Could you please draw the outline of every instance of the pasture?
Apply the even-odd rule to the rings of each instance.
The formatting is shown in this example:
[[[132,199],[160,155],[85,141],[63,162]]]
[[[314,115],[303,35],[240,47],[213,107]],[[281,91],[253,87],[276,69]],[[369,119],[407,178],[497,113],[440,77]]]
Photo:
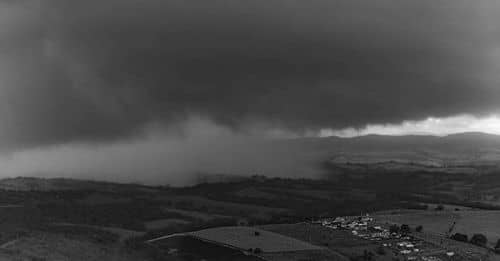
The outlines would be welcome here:
[[[190,223],[191,222],[182,219],[168,218],[166,219],[161,219],[149,221],[144,223],[145,228],[148,230],[157,230],[167,228],[172,226],[185,225]]]
[[[301,223],[297,224],[280,224],[259,226],[265,230],[281,234],[318,245],[323,246],[329,250],[332,255],[336,256],[336,259],[325,259],[328,260],[344,260],[344,258],[353,258],[350,260],[355,260],[361,256],[365,250],[375,253],[379,247],[379,243],[353,236],[350,231],[328,229],[318,225],[314,225],[306,223]],[[388,251],[385,255],[377,255],[375,260],[386,261],[392,261],[393,256],[391,252]]]
[[[208,229],[187,233],[188,235],[212,242],[216,242],[220,244],[234,247],[242,250],[255,249],[260,248],[264,253],[283,252],[313,250],[321,250],[322,248],[303,241],[268,231],[255,228],[245,227],[217,227],[219,228]]]
[[[192,210],[205,213],[222,215],[227,216],[247,217],[258,220],[268,220],[274,215],[287,212],[290,210],[279,208],[275,208],[258,205],[237,203],[224,201],[214,200],[198,196],[164,196],[156,198],[157,200],[174,205],[176,209]]]
[[[206,222],[212,221],[218,219],[230,219],[234,217],[224,215],[212,214],[208,214],[203,212],[197,211],[191,211],[172,208],[163,208],[163,211],[167,213],[174,213],[192,219],[201,221]]]

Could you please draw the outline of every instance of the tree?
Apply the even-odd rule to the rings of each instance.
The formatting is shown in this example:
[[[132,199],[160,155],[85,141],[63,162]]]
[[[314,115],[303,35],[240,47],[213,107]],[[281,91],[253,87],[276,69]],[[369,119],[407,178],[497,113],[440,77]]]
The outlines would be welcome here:
[[[389,229],[390,233],[398,233],[400,230],[399,226],[395,225],[391,225]]]
[[[499,239],[496,244],[495,249],[500,249],[500,239]]]
[[[444,210],[444,206],[440,204],[441,205],[438,205],[435,209],[435,210],[440,211]]]
[[[468,236],[464,234],[458,233],[456,233],[450,237],[451,239],[462,242],[468,242]]]
[[[424,226],[420,225],[416,227],[415,230],[417,232],[422,232],[423,231],[423,227]]]
[[[367,261],[371,261],[373,258],[374,254],[370,251],[364,250],[363,259],[363,260]]]
[[[400,229],[402,233],[410,233],[410,229],[411,230],[409,225],[405,224],[403,224]]]
[[[481,234],[474,234],[470,241],[470,243],[474,244],[475,245],[485,247],[487,243],[487,239],[485,235]]]

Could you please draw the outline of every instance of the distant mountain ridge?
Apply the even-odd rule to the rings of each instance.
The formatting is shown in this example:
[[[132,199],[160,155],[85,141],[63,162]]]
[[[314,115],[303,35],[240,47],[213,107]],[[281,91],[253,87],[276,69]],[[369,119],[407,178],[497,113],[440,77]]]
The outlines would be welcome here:
[[[474,133],[463,133],[444,136],[421,136],[417,135],[401,136],[392,136],[372,135],[350,138],[325,138],[324,143],[329,145],[320,144],[315,146],[325,148],[324,152],[328,157],[328,163],[338,170],[352,172],[360,171],[367,172],[376,170],[393,171],[424,171],[462,173],[476,173],[500,170],[500,136],[489,134],[473,132]]]
[[[388,148],[404,148],[408,149],[424,147],[437,149],[470,148],[487,147],[500,149],[500,135],[489,134],[477,132],[468,132],[466,133],[453,134],[445,136],[417,135],[389,136],[391,135],[367,135],[348,138],[336,137],[337,136],[318,138],[300,138],[281,141],[281,142],[289,145],[304,146],[323,148],[327,148],[335,150],[342,149],[355,149],[382,150]]]
[[[331,166],[339,167],[338,169],[353,171],[360,170],[367,172],[378,169],[401,171],[414,170],[438,171],[464,172],[468,173],[475,172],[481,167],[483,171],[487,165],[488,171],[500,169],[500,135],[489,134],[477,132],[469,132],[442,136],[420,135],[393,136],[383,135],[370,135],[347,138],[337,137],[311,138],[303,138],[279,141],[275,143],[275,150],[285,153],[293,153],[296,158],[301,155],[311,161],[326,162]]]
[[[8,178],[0,179],[0,190],[21,191],[58,191],[62,190],[73,191],[85,190],[90,191],[102,191],[117,192],[121,190],[136,190],[153,189],[155,188],[138,184],[116,183],[100,181],[83,180],[66,178],[48,178],[26,177],[16,177],[14,178]]]

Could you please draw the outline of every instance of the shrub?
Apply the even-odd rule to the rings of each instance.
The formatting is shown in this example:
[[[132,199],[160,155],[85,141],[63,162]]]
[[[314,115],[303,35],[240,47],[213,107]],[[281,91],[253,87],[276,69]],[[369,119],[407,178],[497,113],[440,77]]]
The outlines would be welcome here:
[[[389,229],[390,233],[398,233],[400,230],[399,226],[395,225],[391,225]]]
[[[485,235],[481,234],[474,234],[469,242],[475,245],[485,247],[487,243],[487,239]]]
[[[406,203],[402,204],[402,206],[403,208],[419,210],[428,210],[428,205],[424,204],[412,203]]]
[[[424,226],[420,225],[416,227],[415,230],[417,232],[422,232],[423,231],[423,227]]]
[[[468,236],[464,234],[458,233],[456,233],[450,237],[452,239],[456,241],[464,242],[468,242]]]
[[[444,210],[444,206],[440,204],[441,205],[439,205],[434,209],[437,211],[443,211]]]
[[[411,229],[410,229],[409,225],[405,224],[403,224],[400,229],[402,233],[409,233]]]
[[[150,244],[147,244],[144,237],[140,236],[141,237],[133,237],[126,240],[125,241],[125,246],[127,250],[131,250],[135,252],[135,253],[139,253],[142,256],[147,257],[147,260],[158,261],[164,261],[165,259],[165,254],[162,250],[157,248]]]
[[[369,261],[373,259],[374,254],[370,251],[364,250],[363,259],[364,260]]]

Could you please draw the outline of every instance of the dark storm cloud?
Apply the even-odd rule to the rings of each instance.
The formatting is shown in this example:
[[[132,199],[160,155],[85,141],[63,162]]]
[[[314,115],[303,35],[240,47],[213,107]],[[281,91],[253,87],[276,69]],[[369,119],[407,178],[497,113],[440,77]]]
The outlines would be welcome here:
[[[7,146],[26,146],[86,140],[110,140],[138,132],[146,125],[153,122],[172,125],[196,114],[240,130],[255,124],[278,126],[296,131],[321,128],[338,128],[464,113],[481,114],[497,110],[500,93],[497,74],[500,57],[496,12],[499,6],[495,1],[403,1],[389,0],[377,1],[275,0],[235,1],[125,0],[87,1],[48,0],[44,1],[2,2],[10,11],[7,26],[0,33],[1,79],[1,116],[8,122],[2,126],[1,139]]]

